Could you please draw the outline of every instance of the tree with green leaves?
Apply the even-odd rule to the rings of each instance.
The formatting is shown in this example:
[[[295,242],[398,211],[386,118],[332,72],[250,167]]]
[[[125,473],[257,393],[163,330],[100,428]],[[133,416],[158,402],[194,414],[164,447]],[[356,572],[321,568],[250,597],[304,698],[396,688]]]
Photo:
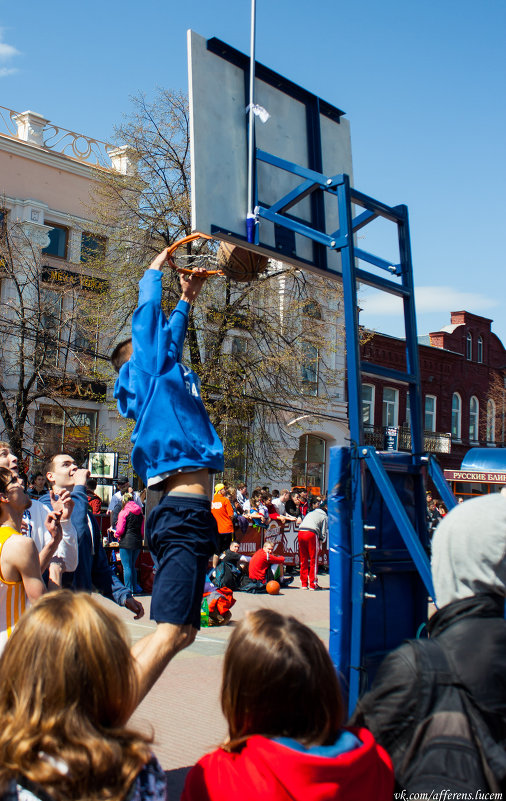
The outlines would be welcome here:
[[[342,387],[342,370],[336,371],[336,352],[342,352],[341,291],[338,283],[276,261],[271,261],[266,271],[249,283],[239,283],[224,277],[209,279],[190,314],[186,358],[201,379],[203,398],[213,423],[224,440],[226,463],[231,480],[245,477],[246,470],[278,470],[293,444],[293,430],[286,429],[288,421],[309,411],[316,416],[333,414],[329,407]],[[109,239],[105,257],[94,265],[108,279],[110,290],[103,308],[103,333],[110,346],[127,334],[131,317],[137,303],[137,283],[155,254],[191,232],[189,119],[186,96],[160,89],[151,102],[142,94],[133,99],[133,110],[116,131],[117,140],[123,147],[128,167],[121,172],[104,172],[94,204],[96,219]],[[167,268],[164,278],[164,302],[167,313],[174,307],[180,294],[178,274]]]

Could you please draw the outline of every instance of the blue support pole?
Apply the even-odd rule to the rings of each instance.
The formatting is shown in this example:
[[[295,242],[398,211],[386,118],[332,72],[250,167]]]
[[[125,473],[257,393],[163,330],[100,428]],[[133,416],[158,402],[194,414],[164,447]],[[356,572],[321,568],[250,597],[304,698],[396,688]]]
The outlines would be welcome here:
[[[437,459],[431,454],[428,461],[428,468],[429,474],[440,495],[441,499],[446,506],[448,511],[457,505],[457,501],[448,483],[445,478]]]
[[[352,622],[351,627],[349,693],[350,704],[355,702],[360,690],[364,585],[364,558],[361,461],[358,455],[358,446],[363,440],[362,397],[360,370],[360,357],[358,331],[358,306],[350,195],[349,177],[345,175],[343,183],[337,187],[338,210],[341,236],[347,239],[347,245],[341,249],[343,291],[345,315],[346,349],[349,423],[352,446],[351,472],[352,476],[352,508],[351,531],[352,554],[351,575],[351,610]]]

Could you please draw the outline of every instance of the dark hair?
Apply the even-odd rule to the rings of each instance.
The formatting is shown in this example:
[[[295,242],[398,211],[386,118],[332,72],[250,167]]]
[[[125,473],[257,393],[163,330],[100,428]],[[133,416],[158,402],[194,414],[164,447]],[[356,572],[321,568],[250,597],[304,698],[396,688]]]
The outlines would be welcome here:
[[[7,490],[8,485],[11,481],[13,477],[12,473],[10,469],[4,467],[0,467],[0,493],[4,494]]]
[[[129,338],[122,341],[116,345],[110,357],[110,360],[117,373],[121,367],[128,359],[126,356],[127,350],[127,346],[132,345],[132,340],[133,339]]]
[[[87,479],[86,484],[87,488],[93,491],[96,489],[97,485],[97,480],[94,478],[92,478],[91,477]]]
[[[45,459],[44,465],[45,475],[47,479],[47,472],[53,472],[54,470],[54,460],[56,456],[61,455],[58,453],[53,453]]]
[[[323,643],[313,631],[292,616],[286,617],[267,608],[246,614],[231,635],[224,660],[221,700],[222,708],[229,727],[229,741],[221,746],[230,752],[239,749],[250,736],[257,734],[269,737],[291,737],[306,745],[326,745],[334,743],[344,720],[344,705],[335,669]]]
[[[36,480],[37,477],[41,476],[45,478],[44,474],[40,472],[39,472],[32,474],[31,479],[32,482]]]

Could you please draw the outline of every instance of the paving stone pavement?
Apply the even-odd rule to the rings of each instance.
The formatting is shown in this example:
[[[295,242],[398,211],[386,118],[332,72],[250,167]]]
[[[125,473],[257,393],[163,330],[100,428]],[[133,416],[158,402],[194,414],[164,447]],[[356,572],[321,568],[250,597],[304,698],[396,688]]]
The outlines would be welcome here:
[[[328,644],[329,628],[329,578],[327,574],[319,576],[320,592],[301,591],[297,576],[293,584],[276,596],[236,593],[232,619],[228,625],[201,630],[193,645],[176,656],[131,718],[130,725],[143,733],[150,733],[153,737],[153,749],[167,774],[170,801],[179,799],[188,769],[203,755],[217,746],[225,738],[226,728],[219,701],[223,658],[227,643],[234,627],[247,611],[265,607],[295,616],[311,628]],[[136,641],[150,632],[156,624],[149,619],[150,596],[142,596],[141,600],[146,610],[145,616],[139,621],[135,621],[127,610],[105,601],[110,609],[120,615],[127,627],[132,641]]]

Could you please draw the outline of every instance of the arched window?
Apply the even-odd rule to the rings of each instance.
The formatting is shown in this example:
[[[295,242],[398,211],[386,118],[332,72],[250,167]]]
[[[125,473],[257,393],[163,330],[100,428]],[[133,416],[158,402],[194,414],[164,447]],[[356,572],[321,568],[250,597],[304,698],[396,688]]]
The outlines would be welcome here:
[[[470,400],[469,415],[469,440],[472,442],[477,442],[479,438],[479,404],[478,399],[473,395]]]
[[[453,393],[452,400],[452,422],[451,429],[452,437],[456,440],[461,440],[461,414],[462,404],[460,395],[457,393]]]
[[[374,385],[364,384],[362,386],[362,404],[363,424],[367,427],[372,427],[374,424],[374,412],[375,390]]]
[[[326,442],[323,438],[309,434],[299,437],[299,446],[293,458],[292,473],[292,486],[307,487],[315,487],[319,494],[324,492],[325,488],[325,476],[327,453],[327,446]]]
[[[487,402],[487,443],[495,443],[495,426],[496,408],[494,400],[490,399]]]
[[[468,332],[466,338],[466,359],[468,360],[472,360],[472,336],[470,332]]]
[[[479,336],[477,342],[477,359],[478,363],[483,363],[483,340],[482,336]]]

